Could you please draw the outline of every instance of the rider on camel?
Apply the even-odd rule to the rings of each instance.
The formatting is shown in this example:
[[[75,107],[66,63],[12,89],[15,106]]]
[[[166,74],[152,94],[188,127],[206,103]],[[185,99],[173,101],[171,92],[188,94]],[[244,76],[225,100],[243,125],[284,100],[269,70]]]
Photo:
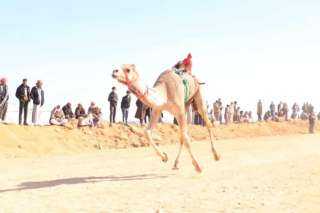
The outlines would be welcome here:
[[[181,75],[185,73],[189,74],[195,78],[195,79],[197,78],[193,75],[192,74],[192,56],[190,52],[187,57],[181,61],[177,62],[178,63],[174,65],[173,70],[179,75]],[[202,84],[206,84],[203,82],[201,82],[197,80],[200,85]]]
[[[187,57],[188,58],[186,58],[181,61],[179,61],[174,65],[173,70],[178,74],[180,74],[187,73],[191,75],[192,73],[191,74],[192,66],[192,60],[191,62],[192,57],[190,53],[189,53]]]

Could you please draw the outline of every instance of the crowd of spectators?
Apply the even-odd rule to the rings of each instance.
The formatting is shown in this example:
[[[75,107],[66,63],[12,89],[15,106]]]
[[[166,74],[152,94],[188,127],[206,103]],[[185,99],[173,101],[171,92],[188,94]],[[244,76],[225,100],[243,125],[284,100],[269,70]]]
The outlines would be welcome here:
[[[94,127],[100,127],[102,124],[102,110],[92,101],[89,107],[86,111],[81,103],[78,103],[74,111],[72,107],[72,103],[69,102],[62,106],[56,105],[51,111],[49,121],[50,125],[66,126],[71,120],[77,120],[78,127],[83,127],[87,126]],[[265,121],[276,121],[274,122],[293,120],[299,119],[304,120],[309,120],[309,123],[315,123],[316,118],[320,119],[320,113],[316,117],[312,104],[305,102],[301,107],[295,102],[291,108],[291,114],[289,114],[289,105],[285,102],[280,102],[276,105],[273,101],[265,109],[260,99],[257,103],[256,113],[258,122]],[[39,79],[30,90],[27,79],[23,79],[21,84],[17,87],[15,95],[19,102],[18,121],[19,125],[27,125],[29,104],[32,103],[32,125],[40,125],[40,117],[42,108],[45,103],[45,93],[43,89],[43,82]],[[209,105],[207,105],[209,118],[215,123],[228,125],[234,123],[249,123],[254,121],[252,111],[241,108],[237,101],[230,102],[224,105],[220,97],[213,104],[211,109]],[[8,106],[9,96],[7,83],[7,79],[1,77],[0,82],[0,122],[5,122]],[[113,87],[107,98],[109,105],[109,123],[111,127],[116,121],[116,116],[119,99],[115,86]],[[150,121],[151,113],[151,109],[138,99],[136,102],[136,112],[134,117],[139,121],[140,125],[144,125]],[[132,107],[130,90],[122,97],[120,106],[122,114],[122,122],[126,125],[128,125],[130,107]],[[197,112],[190,109],[188,112],[188,123],[199,125],[205,125],[201,117]],[[163,121],[163,115],[162,113],[159,122]],[[177,124],[176,119],[173,123]]]

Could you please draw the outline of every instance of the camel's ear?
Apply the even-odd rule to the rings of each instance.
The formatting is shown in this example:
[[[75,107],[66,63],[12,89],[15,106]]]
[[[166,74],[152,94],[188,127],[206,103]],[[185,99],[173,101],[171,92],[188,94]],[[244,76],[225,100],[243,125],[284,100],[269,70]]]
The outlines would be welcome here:
[[[136,68],[135,64],[131,64],[131,66],[133,69],[137,69]]]

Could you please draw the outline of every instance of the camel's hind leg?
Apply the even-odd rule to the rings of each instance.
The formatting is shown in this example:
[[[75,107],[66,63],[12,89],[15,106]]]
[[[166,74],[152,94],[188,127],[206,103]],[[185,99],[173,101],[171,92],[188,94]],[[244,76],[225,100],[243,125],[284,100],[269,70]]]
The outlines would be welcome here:
[[[157,155],[161,158],[163,162],[167,162],[168,160],[167,154],[165,152],[161,153],[161,152],[154,142],[152,138],[152,132],[156,126],[158,122],[161,112],[159,110],[153,109],[155,110],[152,110],[151,120],[148,128],[147,128],[145,133],[149,143],[153,147],[156,152]]]
[[[207,111],[204,105],[203,100],[201,95],[200,90],[199,90],[194,97],[194,101],[195,107],[198,112],[201,116],[203,120],[204,120],[209,133],[211,144],[211,149],[214,156],[214,158],[217,162],[220,158],[214,146],[213,142],[214,138],[213,129],[213,125],[207,115]]]
[[[173,168],[173,170],[177,170],[178,168],[179,160],[182,150],[184,143],[184,138],[182,133],[180,130],[179,140],[180,138],[180,143],[178,152]],[[190,105],[185,105],[185,109],[189,109]],[[178,120],[180,119],[176,118],[178,122]],[[188,124],[188,120],[187,118],[187,122]],[[188,114],[187,117],[188,119]]]
[[[182,133],[180,130],[180,143],[178,153],[176,158],[175,161],[173,168],[173,170],[177,170],[178,168],[179,159],[181,154],[184,142],[183,135],[182,137]]]
[[[201,173],[202,170],[194,156],[191,150],[190,143],[190,138],[188,134],[187,128],[187,124],[186,117],[185,113],[181,113],[177,116],[176,117],[179,123],[181,139],[180,148],[184,144],[188,151],[192,160],[192,163],[195,168],[197,172]],[[175,166],[177,166],[179,158],[181,151],[180,149],[177,158],[175,162]]]

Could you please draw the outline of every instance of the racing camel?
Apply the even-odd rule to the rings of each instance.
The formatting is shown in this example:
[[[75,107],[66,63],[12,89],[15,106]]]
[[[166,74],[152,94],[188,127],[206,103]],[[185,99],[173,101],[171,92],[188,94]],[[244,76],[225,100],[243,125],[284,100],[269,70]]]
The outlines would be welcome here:
[[[167,162],[168,158],[166,153],[160,151],[152,139],[152,132],[158,123],[160,115],[162,111],[167,111],[175,117],[179,125],[180,135],[180,144],[178,153],[172,169],[178,169],[179,158],[184,144],[189,153],[196,171],[200,173],[201,172],[201,168],[193,154],[190,145],[190,139],[187,128],[187,122],[186,109],[189,109],[190,105],[200,114],[204,121],[209,132],[211,143],[211,147],[215,161],[219,161],[219,156],[216,151],[213,144],[213,126],[207,115],[206,109],[204,106],[199,83],[192,75],[187,72],[178,73],[173,70],[167,70],[160,74],[160,75],[152,88],[143,87],[140,81],[138,72],[134,64],[125,64],[119,69],[113,70],[112,77],[121,83],[126,85],[131,92],[146,105],[152,109],[151,121],[145,132],[147,139],[163,162]]]

